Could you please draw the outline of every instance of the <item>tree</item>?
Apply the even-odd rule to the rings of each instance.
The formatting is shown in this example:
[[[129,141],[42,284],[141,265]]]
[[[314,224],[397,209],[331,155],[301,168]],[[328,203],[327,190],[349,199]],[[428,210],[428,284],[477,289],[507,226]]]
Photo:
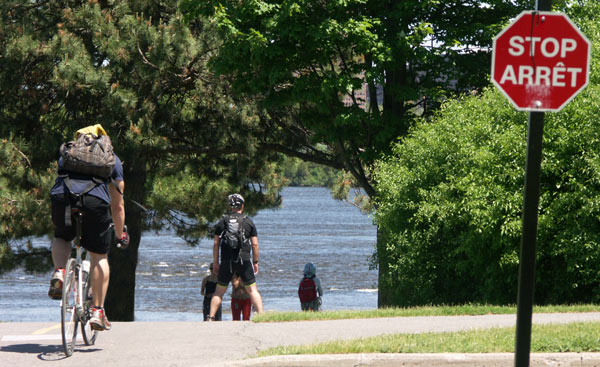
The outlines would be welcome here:
[[[2,162],[0,182],[9,184],[0,190],[3,220],[0,234],[2,259],[17,259],[22,252],[13,250],[14,240],[26,235],[47,233],[51,230],[47,191],[52,182],[59,143],[72,139],[74,130],[93,123],[101,123],[111,136],[117,152],[124,162],[127,223],[132,239],[127,251],[111,251],[111,284],[106,304],[107,312],[113,320],[134,320],[135,269],[141,233],[150,218],[152,226],[173,225],[192,243],[210,231],[210,226],[225,208],[226,193],[238,191],[249,197],[249,211],[278,204],[280,181],[269,161],[277,159],[274,154],[256,149],[256,135],[265,134],[258,126],[252,103],[245,99],[231,97],[229,79],[215,76],[205,65],[220,44],[217,33],[210,24],[201,20],[186,23],[176,7],[177,1],[44,1],[10,0],[0,3],[0,133],[2,149],[11,159]],[[40,218],[30,225],[17,223],[20,218]],[[152,208],[144,213],[133,201]],[[17,165],[19,176],[10,177]]]
[[[341,172],[328,166],[319,165],[314,163],[303,161],[297,158],[292,158],[284,156],[283,160],[277,165],[279,173],[286,179],[288,186],[313,186],[332,187],[339,178]]]
[[[10,270],[23,263],[26,269],[31,270],[47,267],[52,263],[43,249],[34,249],[28,241],[22,246],[7,246],[15,238],[44,235],[50,231],[50,222],[36,219],[40,213],[49,213],[49,203],[47,199],[53,178],[49,170],[38,172],[32,169],[32,163],[19,148],[20,144],[10,139],[0,139],[0,197],[0,273]]]
[[[401,143],[395,144],[393,154],[379,161],[375,170],[378,184],[378,207],[376,218],[381,234],[378,253],[381,268],[380,289],[385,289],[390,303],[401,305],[478,302],[499,304],[516,303],[526,144],[527,114],[516,111],[496,89],[487,89],[482,94],[447,103],[432,121],[422,120]],[[600,301],[600,205],[600,163],[598,110],[600,94],[600,66],[598,58],[592,58],[590,85],[559,113],[547,113],[545,119],[539,216],[535,298],[537,304],[587,303]],[[597,48],[600,41],[600,28],[596,20],[600,13],[598,2],[582,2],[568,8],[570,15]]]
[[[233,78],[233,86],[238,95],[256,98],[263,110],[259,116],[261,124],[269,127],[270,134],[263,136],[259,146],[305,160],[344,170],[351,174],[354,182],[372,199],[377,195],[377,183],[372,173],[374,161],[390,152],[391,143],[406,135],[419,113],[429,116],[442,99],[483,88],[488,82],[491,40],[509,20],[527,6],[529,1],[443,1],[431,0],[397,1],[393,0],[381,1],[357,0],[339,1],[290,0],[246,1],[222,0],[202,1],[183,0],[181,6],[191,21],[202,15],[208,16],[217,24],[224,37],[223,46],[212,62],[217,73]],[[361,97],[358,93],[363,87],[372,98]],[[379,305],[386,305],[386,299],[380,299]]]
[[[211,16],[217,22],[225,37],[224,45],[213,62],[217,71],[234,77],[234,91],[260,99],[268,114],[262,117],[264,123],[291,134],[290,137],[268,135],[262,146],[304,159],[349,171],[370,196],[374,194],[370,165],[374,159],[389,150],[389,143],[406,133],[414,117],[414,108],[445,96],[482,87],[488,83],[489,55],[487,51],[492,37],[510,17],[518,13],[522,7],[500,1],[486,2],[486,7],[479,1],[352,1],[336,2],[302,1],[214,1],[196,2],[183,0],[182,7],[190,20],[201,14]],[[371,96],[382,95],[382,99],[361,100],[355,92],[365,84]],[[341,102],[344,95],[351,99],[347,107]],[[368,111],[360,108],[362,102],[368,102]]]

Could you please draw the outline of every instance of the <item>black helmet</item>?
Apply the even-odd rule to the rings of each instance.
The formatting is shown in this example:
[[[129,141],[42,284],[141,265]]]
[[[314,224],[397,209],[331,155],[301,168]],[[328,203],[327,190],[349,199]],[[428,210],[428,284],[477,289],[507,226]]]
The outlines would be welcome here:
[[[228,202],[231,207],[241,207],[244,203],[244,198],[239,194],[233,194],[228,196]]]

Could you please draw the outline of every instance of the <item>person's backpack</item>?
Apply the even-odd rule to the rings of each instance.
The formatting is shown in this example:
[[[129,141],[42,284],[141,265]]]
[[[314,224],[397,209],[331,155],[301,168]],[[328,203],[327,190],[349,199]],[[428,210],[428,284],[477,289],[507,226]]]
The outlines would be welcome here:
[[[245,238],[245,235],[243,229],[243,223],[246,216],[240,215],[227,215],[225,218],[225,229],[221,236],[221,242],[222,246],[226,246],[232,253],[232,259],[237,262],[241,249],[248,250],[249,248],[249,240]]]
[[[110,138],[106,135],[97,135],[89,133],[85,134],[80,134],[76,140],[62,144],[60,148],[60,154],[62,158],[64,170],[68,171],[97,177],[107,179],[111,176],[115,163],[115,157],[112,144]]]
[[[314,301],[317,297],[317,291],[315,281],[311,278],[304,278],[301,282],[299,286],[298,293],[301,303],[306,303]]]

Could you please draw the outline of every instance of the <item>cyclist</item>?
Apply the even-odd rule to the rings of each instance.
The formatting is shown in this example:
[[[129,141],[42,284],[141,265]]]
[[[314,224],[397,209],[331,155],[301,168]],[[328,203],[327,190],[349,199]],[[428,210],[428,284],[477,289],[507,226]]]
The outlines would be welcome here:
[[[51,210],[54,227],[54,238],[51,245],[52,255],[55,270],[51,280],[48,295],[53,299],[61,299],[65,268],[72,251],[71,241],[75,238],[75,226],[69,221],[70,212],[69,208],[73,205],[79,204],[83,213],[82,234],[81,244],[90,254],[90,269],[93,306],[91,312],[90,324],[93,329],[101,331],[110,329],[111,325],[107,318],[103,307],[106,294],[108,288],[110,272],[108,260],[109,246],[115,241],[125,246],[129,243],[129,236],[124,230],[125,213],[123,197],[124,183],[122,162],[115,154],[115,164],[109,180],[99,181],[91,176],[72,172],[68,172],[63,169],[62,157],[58,163],[58,176],[51,190]],[[100,124],[78,130],[75,134],[76,139],[81,134],[107,135]],[[81,201],[75,202],[73,194],[81,196]]]
[[[214,270],[218,275],[218,280],[216,289],[211,301],[210,314],[207,321],[214,321],[216,312],[221,305],[223,296],[225,293],[234,273],[239,274],[244,285],[250,297],[253,306],[257,313],[262,313],[263,307],[261,295],[258,291],[256,283],[255,275],[258,271],[259,250],[257,233],[256,228],[252,220],[246,216],[242,214],[244,209],[244,198],[238,194],[233,194],[228,196],[228,202],[231,213],[223,217],[216,226],[214,238],[213,253]],[[223,245],[223,238],[229,228],[228,222],[239,220],[243,233],[242,238],[246,240],[241,245],[238,256],[235,256],[233,251],[227,246]],[[219,264],[219,249],[220,248],[221,261]],[[251,250],[253,259],[251,263],[250,249]]]

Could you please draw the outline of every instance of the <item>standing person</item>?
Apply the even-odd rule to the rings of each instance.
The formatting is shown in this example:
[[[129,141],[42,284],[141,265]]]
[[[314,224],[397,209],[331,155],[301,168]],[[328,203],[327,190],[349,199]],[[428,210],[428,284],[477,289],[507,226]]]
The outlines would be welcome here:
[[[89,252],[91,260],[90,267],[93,306],[90,321],[92,328],[99,331],[111,329],[111,325],[104,311],[104,302],[109,283],[110,270],[108,260],[109,246],[115,241],[126,247],[130,240],[124,228],[125,214],[123,197],[124,183],[122,163],[118,156],[114,155],[114,166],[106,165],[104,171],[111,173],[105,178],[95,174],[83,173],[66,158],[61,147],[61,156],[58,163],[58,176],[51,190],[51,214],[54,227],[54,238],[51,245],[52,256],[55,269],[50,284],[48,295],[53,299],[61,299],[66,264],[71,254],[72,248],[71,242],[75,236],[75,227],[71,220],[71,206],[78,206],[83,214],[81,246]],[[75,134],[76,142],[83,135],[82,139],[94,143],[89,146],[95,149],[100,144],[103,153],[112,150],[110,139],[101,125],[97,124],[78,130]]]
[[[228,195],[228,202],[230,209],[230,214],[224,216],[217,224],[214,235],[213,256],[215,270],[218,274],[218,281],[216,290],[211,301],[211,307],[209,321],[215,320],[215,315],[222,302],[222,298],[225,293],[234,273],[239,274],[257,313],[262,313],[263,309],[261,296],[257,288],[255,276],[258,272],[259,250],[257,232],[256,228],[252,220],[243,214],[244,206],[244,198],[238,194]],[[219,253],[221,262],[219,264]]]
[[[217,276],[213,270],[213,263],[211,263],[209,267],[210,274],[203,279],[201,287],[201,293],[204,297],[203,302],[203,313],[204,321],[207,321],[210,311],[211,300],[214,293],[216,289],[217,283]],[[222,317],[222,310],[220,306],[215,316],[215,321],[221,321]]]
[[[231,281],[232,285],[231,303],[232,317],[233,321],[240,321],[242,316],[244,321],[250,320],[251,308],[251,302],[250,297],[244,286],[242,285],[240,276],[238,274],[234,274]]]
[[[298,293],[300,300],[302,311],[319,311],[322,301],[322,295],[323,293],[320,280],[316,275],[316,269],[315,265],[309,262],[310,263],[305,264],[303,278],[299,285]]]

